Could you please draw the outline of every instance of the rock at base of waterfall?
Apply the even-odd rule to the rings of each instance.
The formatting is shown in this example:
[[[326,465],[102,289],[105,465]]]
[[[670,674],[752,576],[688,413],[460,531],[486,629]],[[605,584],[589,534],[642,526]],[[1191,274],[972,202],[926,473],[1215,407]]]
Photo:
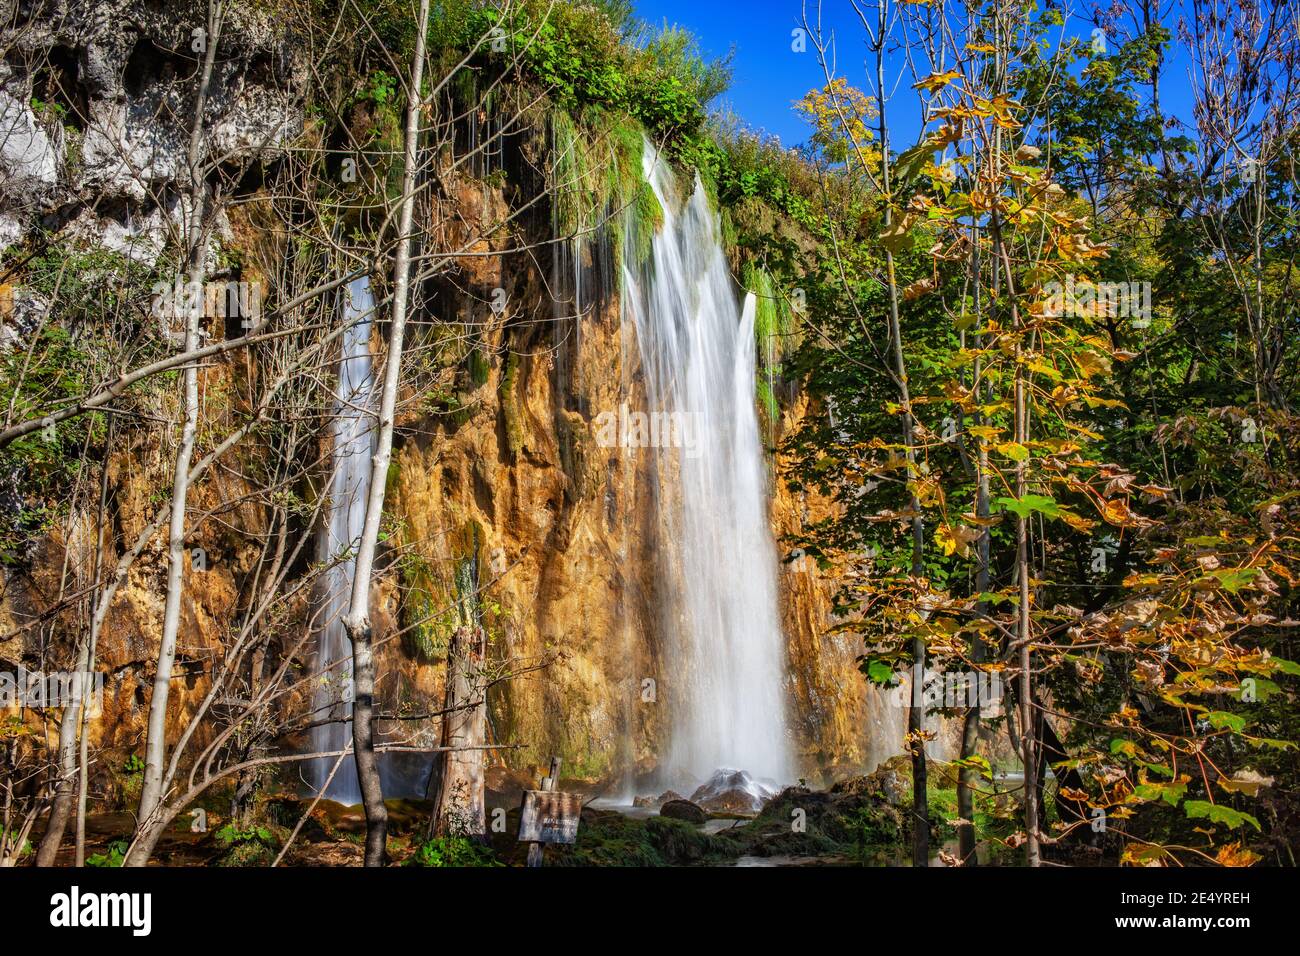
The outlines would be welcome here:
[[[744,770],[719,769],[693,793],[691,800],[708,811],[722,813],[750,814],[759,812],[767,801],[777,793],[777,789],[755,780]]]
[[[684,799],[674,799],[666,802],[660,809],[660,816],[684,821],[695,824],[704,824],[709,818],[708,813],[695,803]]]
[[[644,796],[636,796],[633,800],[633,806],[640,808],[650,808],[657,809],[669,802],[684,799],[681,795],[672,790],[668,790],[656,797],[648,795]]]
[[[862,794],[880,797],[893,806],[898,806],[912,798],[912,774],[911,757],[906,754],[899,754],[889,758],[878,765],[869,775],[852,777],[836,782],[831,789],[831,794]],[[959,767],[954,763],[946,763],[926,758],[928,782],[932,785],[946,790],[957,786]]]

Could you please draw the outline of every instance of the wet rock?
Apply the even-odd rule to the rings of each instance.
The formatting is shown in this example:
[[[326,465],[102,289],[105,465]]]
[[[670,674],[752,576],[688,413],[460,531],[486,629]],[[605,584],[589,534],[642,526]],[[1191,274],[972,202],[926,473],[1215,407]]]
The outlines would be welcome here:
[[[881,797],[891,805],[897,806],[910,799],[912,788],[912,776],[911,761],[909,755],[897,755],[881,763],[871,774],[851,778],[837,782],[831,789],[832,793],[862,794]],[[957,767],[953,764],[927,760],[927,777],[930,785],[942,788],[956,787]]]
[[[652,796],[638,796],[633,798],[633,806],[647,808],[659,808],[671,801],[685,800],[681,795],[672,790],[668,790],[656,797]]]
[[[815,791],[802,787],[788,787],[769,802],[753,824],[736,836],[746,842],[746,853],[760,856],[824,854],[830,852],[861,852],[864,848],[895,845],[904,838],[906,826],[902,814],[887,802],[879,792],[868,792],[868,787],[840,787],[831,791]]]
[[[727,769],[720,769],[704,784],[697,788],[691,798],[694,803],[711,812],[747,814],[757,813],[770,798],[776,794],[775,789],[753,779],[747,772]]]
[[[696,824],[704,824],[709,818],[707,812],[696,804],[688,800],[680,799],[667,801],[660,809],[660,816]]]

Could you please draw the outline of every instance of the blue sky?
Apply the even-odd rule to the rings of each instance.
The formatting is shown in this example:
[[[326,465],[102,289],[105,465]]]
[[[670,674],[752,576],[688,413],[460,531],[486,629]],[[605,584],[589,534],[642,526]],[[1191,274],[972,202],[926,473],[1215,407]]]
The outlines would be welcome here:
[[[751,126],[777,135],[786,146],[798,145],[807,138],[807,126],[791,111],[791,103],[825,82],[814,50],[796,54],[791,48],[791,32],[801,24],[802,0],[739,0],[635,0],[638,16],[656,25],[666,21],[686,27],[698,37],[705,54],[720,56],[735,46],[733,86],[718,103],[728,106]],[[862,27],[848,0],[827,0],[822,5],[823,30],[836,36],[838,73],[860,88],[867,88],[864,62],[867,56]],[[895,145],[900,148],[915,140],[920,122],[909,79],[894,89],[890,115]],[[1165,112],[1186,115],[1190,112],[1188,83],[1178,75],[1186,65],[1173,63],[1166,75],[1162,105]],[[1068,24],[1067,33],[1089,37],[1092,28],[1076,16]],[[886,72],[896,76],[905,65],[900,57],[890,60]],[[815,16],[817,0],[809,0],[810,16]],[[1090,4],[1075,2],[1074,10],[1090,9]]]
[[[807,137],[807,128],[791,110],[791,104],[811,89],[825,83],[813,49],[801,54],[791,51],[791,31],[800,25],[801,0],[754,0],[730,3],[722,0],[637,0],[637,12],[641,18],[657,25],[665,20],[688,28],[699,37],[705,53],[719,57],[735,46],[733,87],[721,100],[752,126],[778,135],[786,145],[797,145]],[[847,2],[826,3],[822,26],[835,29],[839,39],[841,70],[857,85],[862,86],[862,62],[865,55],[858,19]]]

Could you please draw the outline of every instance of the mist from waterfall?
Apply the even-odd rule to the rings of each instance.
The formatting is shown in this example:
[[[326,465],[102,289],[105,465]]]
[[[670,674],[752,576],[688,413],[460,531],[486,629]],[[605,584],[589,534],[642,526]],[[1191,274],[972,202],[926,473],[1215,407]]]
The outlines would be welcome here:
[[[375,390],[370,341],[373,300],[368,277],[360,277],[347,285],[342,320],[349,325],[343,333],[335,395],[335,414],[332,424],[333,460],[328,521],[318,545],[318,560],[332,563],[325,573],[317,621],[321,622],[316,668],[319,679],[313,702],[314,721],[328,721],[310,729],[311,752],[342,751],[351,739],[352,688],[350,643],[342,621],[348,609],[355,566],[355,554],[362,533],[373,452],[372,405]],[[349,756],[343,760],[328,787],[329,798],[351,805],[361,801],[354,760]],[[311,762],[306,777],[316,790],[322,788],[337,758],[320,758]]]
[[[755,401],[755,299],[747,294],[742,308],[721,246],[719,220],[697,178],[690,196],[682,196],[670,165],[646,142],[643,155],[644,174],[663,209],[663,222],[653,236],[649,261],[639,267],[625,254],[623,320],[634,324],[650,414],[679,425],[687,440],[659,443],[657,506],[661,531],[669,673],[667,703],[674,715],[671,748],[664,766],[664,783],[695,786],[721,768],[735,768],[776,783],[792,782],[794,767],[787,727],[785,681],[788,665],[779,612],[776,552],[769,525],[767,472]],[[627,249],[634,248],[635,230],[652,226],[629,217]]]

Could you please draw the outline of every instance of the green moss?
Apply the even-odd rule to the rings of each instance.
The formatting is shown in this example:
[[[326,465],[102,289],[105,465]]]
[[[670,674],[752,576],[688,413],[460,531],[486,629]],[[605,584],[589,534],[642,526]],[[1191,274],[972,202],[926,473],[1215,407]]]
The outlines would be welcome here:
[[[631,866],[654,867],[697,864],[734,858],[740,854],[740,846],[736,842],[709,834],[684,821],[655,816],[638,820],[615,812],[586,810],[573,846],[553,847],[548,850],[548,865],[577,867],[588,866]]]
[[[662,228],[664,221],[664,211],[660,202],[652,187],[648,182],[642,181],[637,190],[632,211],[633,220],[629,231],[633,245],[630,251],[632,265],[641,267],[651,259],[654,233]]]
[[[518,354],[511,352],[507,360],[506,367],[501,382],[501,407],[504,420],[508,450],[512,456],[517,456],[523,447],[523,427],[517,392],[520,361]]]
[[[591,220],[599,191],[600,178],[592,173],[597,168],[590,157],[586,138],[569,113],[561,108],[551,113],[552,199],[552,217],[556,235],[564,236],[576,235],[584,231]]]
[[[470,349],[467,360],[468,368],[471,380],[476,387],[481,387],[486,384],[490,376],[491,366],[490,362],[480,347],[476,346]]]
[[[756,390],[759,402],[770,421],[775,421],[781,414],[773,385],[782,375],[782,359],[786,351],[793,343],[796,333],[796,318],[785,296],[777,289],[769,272],[750,261],[743,266],[742,277],[745,287],[755,295],[755,320],[754,331],[757,359],[757,374]]]
[[[440,573],[436,565],[412,548],[405,549],[399,563],[401,590],[401,617],[403,646],[409,656],[425,662],[437,662],[445,659],[453,635],[457,629],[478,623],[482,612],[475,582],[482,531],[472,520],[450,541],[455,553],[449,574]]]

